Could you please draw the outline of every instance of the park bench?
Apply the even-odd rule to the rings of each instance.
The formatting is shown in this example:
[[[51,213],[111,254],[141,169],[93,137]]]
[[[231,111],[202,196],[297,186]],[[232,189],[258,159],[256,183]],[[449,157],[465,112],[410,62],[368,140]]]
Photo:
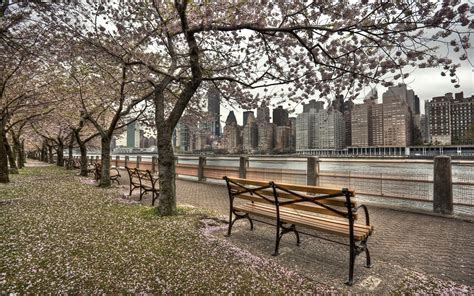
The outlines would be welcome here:
[[[120,184],[119,178],[121,177],[120,171],[115,167],[111,167],[110,170],[110,178],[111,182],[116,182],[119,186]],[[99,181],[101,178],[101,169],[102,171],[101,163],[95,162],[97,163],[94,163],[92,168],[91,169],[94,174],[94,177],[96,181]]]
[[[269,224],[270,223],[255,218],[264,218],[276,221],[276,238],[274,256],[278,255],[280,240],[285,233],[295,233],[297,245],[301,244],[299,233],[313,236],[333,242],[349,246],[349,277],[346,284],[352,285],[355,257],[364,251],[366,255],[366,267],[371,267],[371,261],[367,243],[369,237],[373,231],[373,226],[370,225],[369,214],[366,206],[362,205],[357,206],[353,199],[355,192],[345,188],[339,189],[301,185],[288,184],[224,177],[227,184],[230,202],[229,226],[227,236],[231,235],[232,226],[237,220],[246,219],[250,222],[250,229],[253,230],[253,221],[257,221]],[[323,232],[350,239],[348,244],[300,231],[300,227],[310,229],[314,232]],[[355,224],[358,217],[357,211],[360,207],[364,210],[365,218],[365,224]],[[243,202],[235,202],[237,198]]]
[[[140,200],[142,200],[143,195],[147,192],[152,192],[152,206],[155,202],[159,195],[159,190],[157,182],[159,180],[157,176],[152,174],[150,170],[141,170],[137,168],[131,168],[125,167],[127,171],[129,176],[130,186],[130,190],[129,194],[131,197],[133,190],[138,188],[140,191]]]

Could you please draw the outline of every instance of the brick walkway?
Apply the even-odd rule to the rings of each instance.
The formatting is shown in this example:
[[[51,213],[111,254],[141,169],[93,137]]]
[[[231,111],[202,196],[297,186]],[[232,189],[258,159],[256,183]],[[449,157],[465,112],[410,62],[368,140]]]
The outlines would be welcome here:
[[[420,214],[369,206],[371,224],[375,226],[375,231],[369,242],[371,255],[375,263],[383,261],[384,263],[397,265],[405,268],[430,274],[442,279],[447,279],[472,286],[474,281],[474,223],[457,219]],[[178,203],[211,209],[226,217],[228,213],[228,197],[226,187],[222,185],[183,180],[177,180],[176,186]],[[241,222],[242,231],[236,230],[234,236],[238,238],[242,233],[242,239],[247,239],[253,235],[259,235],[249,231],[246,222]],[[326,247],[325,252],[334,248],[334,244],[320,243],[319,240],[303,236],[303,241],[309,244],[318,244]],[[257,229],[272,229],[267,233],[268,246],[273,246],[273,228],[257,224]],[[288,236],[286,244],[289,249],[293,248],[293,238]],[[347,268],[344,260],[341,273],[344,279]],[[346,256],[347,251],[343,247],[340,251],[342,256]],[[358,258],[358,265],[362,265],[364,258]],[[149,204],[151,199],[145,198],[144,203]],[[281,245],[285,251],[285,242]],[[331,257],[335,254],[326,254]],[[306,248],[302,246],[299,250]]]

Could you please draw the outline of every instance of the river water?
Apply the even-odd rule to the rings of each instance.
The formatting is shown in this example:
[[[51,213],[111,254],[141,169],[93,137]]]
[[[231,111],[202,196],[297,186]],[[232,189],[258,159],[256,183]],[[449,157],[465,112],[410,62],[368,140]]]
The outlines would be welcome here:
[[[362,199],[369,202],[380,203],[387,205],[405,206],[432,210],[433,183],[424,181],[433,181],[433,162],[429,160],[381,159],[339,159],[320,159],[320,173],[325,174],[335,174],[339,177],[329,176],[322,176],[319,181],[321,186],[342,187],[348,187],[355,190]],[[249,157],[248,167],[262,169],[269,172],[284,170],[296,170],[306,172],[307,159],[303,157],[270,157]],[[474,215],[474,185],[455,184],[453,188],[454,202],[459,204],[470,205],[466,206],[461,205],[455,206],[455,212]],[[452,160],[452,167],[453,182],[461,182],[474,183],[474,161]],[[212,157],[206,156],[206,166],[239,167],[239,157]],[[198,165],[198,156],[178,156],[178,163]],[[151,162],[152,155],[142,155],[142,161]],[[136,155],[128,155],[130,161],[136,161]],[[305,182],[304,176],[300,176],[297,182],[301,183]],[[208,180],[212,182],[223,183],[218,180]],[[356,178],[364,175],[367,179]],[[126,155],[119,155],[122,160]],[[364,191],[371,195],[363,195]],[[399,182],[395,179],[405,179]]]

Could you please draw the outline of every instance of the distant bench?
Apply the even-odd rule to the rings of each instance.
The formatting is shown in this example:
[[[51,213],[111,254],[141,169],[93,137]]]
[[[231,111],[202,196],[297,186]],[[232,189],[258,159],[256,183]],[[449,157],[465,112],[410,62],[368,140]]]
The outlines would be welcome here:
[[[330,188],[312,186],[288,184],[224,177],[227,184],[230,202],[230,208],[228,233],[230,237],[233,224],[239,219],[247,219],[250,223],[251,230],[253,230],[253,220],[266,223],[255,219],[255,216],[276,220],[276,238],[274,256],[278,255],[280,241],[283,235],[290,232],[295,234],[298,246],[300,242],[299,234],[315,235],[299,231],[300,227],[307,228],[349,238],[349,244],[343,244],[349,246],[350,256],[348,285],[352,285],[355,257],[364,251],[366,255],[366,267],[371,267],[371,262],[367,242],[373,231],[373,226],[370,225],[369,214],[366,206],[362,205],[358,206],[351,198],[355,195],[354,191],[346,189],[341,190]],[[366,224],[356,224],[358,208],[364,209]],[[237,205],[233,202],[237,198],[242,199],[248,202]],[[329,240],[336,243],[340,242]]]
[[[141,170],[137,168],[131,168],[125,167],[127,171],[129,176],[130,186],[130,190],[129,194],[131,197],[132,191],[138,188],[140,192],[140,200],[142,200],[143,195],[147,192],[152,192],[152,205],[154,205],[155,201],[159,196],[159,188],[157,183],[159,179],[156,175],[154,175],[148,170]]]
[[[91,173],[93,172],[96,181],[100,181],[101,177],[102,167],[101,163],[96,162],[88,167],[89,172]],[[119,178],[121,177],[120,171],[115,167],[111,167],[109,173],[111,182],[116,182],[119,186],[120,184]]]

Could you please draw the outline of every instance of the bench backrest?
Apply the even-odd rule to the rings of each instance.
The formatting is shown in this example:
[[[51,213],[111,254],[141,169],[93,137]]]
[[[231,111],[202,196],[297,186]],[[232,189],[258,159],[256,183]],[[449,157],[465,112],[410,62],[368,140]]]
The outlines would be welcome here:
[[[356,203],[350,198],[355,196],[355,192],[351,190],[315,186],[299,185],[269,182],[235,178],[225,178],[231,198],[238,198],[255,202],[268,203],[276,205],[278,207],[286,207],[307,212],[347,218],[349,210],[347,206],[347,200],[349,200],[351,210],[356,207]],[[353,220],[357,219],[357,214],[352,214]]]
[[[130,181],[130,183],[140,184],[140,186],[147,184],[150,185],[154,187],[156,182],[157,178],[153,176],[150,170],[141,170],[137,168],[133,168],[133,169],[126,167],[126,169],[129,175]]]

